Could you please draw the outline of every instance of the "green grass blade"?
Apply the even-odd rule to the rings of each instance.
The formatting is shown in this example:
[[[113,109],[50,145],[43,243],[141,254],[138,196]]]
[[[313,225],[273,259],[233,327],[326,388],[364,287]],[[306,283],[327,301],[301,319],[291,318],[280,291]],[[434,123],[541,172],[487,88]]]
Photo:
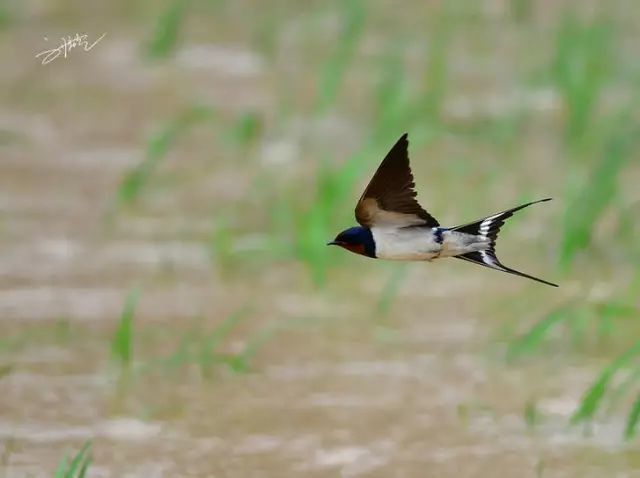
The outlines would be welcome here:
[[[610,75],[612,52],[612,30],[609,25],[598,19],[589,23],[579,20],[575,14],[571,13],[564,16],[558,32],[552,69],[553,79],[563,99],[567,113],[566,138],[570,145],[574,145],[584,139],[595,108]]]
[[[219,269],[225,271],[233,265],[235,256],[234,251],[234,237],[229,219],[225,214],[220,214],[215,218],[214,225],[209,241],[209,246],[210,256],[212,260]]]
[[[365,4],[358,0],[349,0],[342,2],[344,19],[343,29],[338,38],[336,49],[333,54],[325,65],[321,74],[318,97],[316,103],[316,111],[321,114],[334,102],[341,84],[363,32],[365,19]]]
[[[545,318],[536,323],[530,330],[517,340],[512,341],[509,345],[506,355],[507,361],[511,361],[524,355],[532,352],[537,348],[552,329],[564,321],[569,320],[572,312],[568,309],[562,308],[548,314]]]
[[[89,439],[82,447],[78,452],[71,462],[68,469],[67,476],[69,477],[82,478],[85,474],[91,460],[91,457],[89,452],[91,447],[91,442]]]
[[[639,341],[609,364],[603,371],[594,383],[584,395],[578,408],[571,417],[570,422],[573,424],[589,421],[593,418],[599,407],[603,398],[605,395],[616,372],[623,367],[627,365],[630,360],[640,354],[640,341]]]
[[[118,191],[118,204],[132,203],[137,198],[142,188],[147,182],[151,174],[156,167],[158,162],[165,156],[171,145],[174,141],[176,133],[175,129],[172,125],[151,137],[147,146],[147,151],[145,159],[139,165],[126,175]]]
[[[570,265],[578,252],[586,248],[590,243],[594,228],[600,218],[618,191],[618,179],[623,167],[629,160],[633,145],[637,142],[637,131],[630,131],[628,127],[623,126],[616,130],[599,162],[593,170],[588,180],[580,192],[567,208],[565,216],[559,261],[562,268],[566,270]],[[629,119],[622,118],[623,122]]]
[[[615,369],[606,369],[600,376],[584,396],[581,401],[579,408],[575,411],[570,420],[573,425],[582,421],[587,421],[592,419],[600,404],[600,403],[606,392],[615,371]]]
[[[217,360],[216,349],[243,320],[249,317],[249,309],[243,308],[226,317],[221,323],[217,325],[209,335],[200,343],[199,350],[199,365],[204,376],[210,376],[211,364]]]
[[[68,455],[65,455],[60,462],[55,472],[54,477],[57,478],[85,478],[88,469],[92,461],[91,450],[92,443],[89,439],[76,454],[70,462],[69,461]]]
[[[422,116],[432,123],[440,120],[442,107],[445,99],[446,91],[449,83],[448,79],[449,47],[453,33],[453,26],[446,1],[442,6],[439,16],[433,26],[430,38],[426,71],[424,75],[426,81],[423,95],[418,104],[420,109],[417,113],[418,119]]]
[[[308,208],[296,210],[295,242],[297,255],[307,266],[316,285],[320,287],[325,284],[331,250],[326,245],[327,241],[333,238],[340,229],[337,224],[348,224],[353,221],[352,191],[359,174],[362,155],[355,155],[348,160],[340,167],[330,166],[328,161],[324,161],[320,164],[316,182],[316,196]]]
[[[226,338],[239,324],[242,321],[249,317],[249,308],[241,308],[241,309],[232,313],[219,324],[210,334],[208,344],[214,348]]]
[[[69,467],[68,460],[68,456],[66,453],[61,460],[57,468],[55,473],[54,478],[65,478],[67,475],[68,465]]]
[[[157,19],[152,38],[147,47],[147,55],[151,58],[155,59],[164,58],[170,55],[174,51],[177,44],[180,28],[183,23],[187,5],[187,0],[172,0],[166,9]]]
[[[640,367],[636,367],[632,372],[619,383],[615,389],[611,391],[606,414],[610,413],[618,407],[621,401],[640,380]]]
[[[636,433],[637,424],[640,419],[640,394],[638,394],[632,406],[628,416],[627,421],[625,428],[624,434],[625,440],[630,440],[635,437]]]
[[[232,126],[231,135],[236,143],[237,144],[242,147],[247,147],[257,141],[264,129],[263,118],[257,112],[247,112],[242,114],[241,114]]]
[[[77,475],[77,478],[85,478],[90,465],[92,461],[92,457],[90,455],[82,464],[82,465]]]
[[[125,176],[118,190],[118,205],[132,204],[140,195],[143,188],[149,181],[153,173],[165,157],[172,145],[176,142],[177,138],[194,125],[212,119],[215,115],[214,110],[206,106],[197,105],[189,109],[176,119],[171,121],[149,139],[146,150],[145,158],[132,170]]]
[[[124,367],[128,367],[132,361],[133,349],[133,320],[140,293],[139,289],[135,288],[128,294],[120,319],[119,324],[111,343],[111,356]]]
[[[523,418],[528,429],[532,430],[535,429],[540,420],[540,414],[537,406],[535,400],[528,400],[525,405],[523,413]]]
[[[401,55],[404,48],[402,43],[397,42],[390,46],[388,51],[382,57],[378,75],[380,79],[375,91],[376,116],[376,122],[372,136],[379,141],[394,141],[398,138],[391,137],[396,135],[399,128],[405,128],[407,121],[411,108],[411,103],[408,93],[406,74]]]

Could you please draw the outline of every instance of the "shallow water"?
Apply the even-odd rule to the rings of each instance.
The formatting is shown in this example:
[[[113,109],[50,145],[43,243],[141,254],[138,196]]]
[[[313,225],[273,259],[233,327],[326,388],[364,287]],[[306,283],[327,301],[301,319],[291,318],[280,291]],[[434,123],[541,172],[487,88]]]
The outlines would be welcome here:
[[[604,361],[570,356],[537,356],[523,364],[507,367],[501,358],[505,345],[494,336],[505,321],[532,320],[541,304],[559,302],[564,294],[459,263],[411,264],[387,316],[380,316],[375,305],[392,268],[355,257],[338,257],[325,289],[314,288],[303,266],[292,259],[269,259],[255,178],[283,168],[282,177],[306,178],[313,172],[309,148],[334,142],[340,154],[357,149],[362,130],[355,117],[311,118],[304,108],[271,128],[254,151],[239,151],[226,140],[233,115],[257,108],[276,124],[281,72],[291,69],[304,99],[306,80],[316,75],[294,40],[305,28],[304,8],[291,17],[279,47],[292,56],[270,63],[249,40],[237,14],[225,10],[217,31],[187,39],[167,62],[148,63],[138,53],[149,23],[116,26],[125,4],[107,8],[103,19],[92,16],[88,6],[76,5],[70,18],[41,2],[25,2],[24,15],[41,8],[33,22],[17,19],[3,34],[12,42],[24,39],[19,48],[0,47],[7,74],[0,76],[3,104],[0,128],[8,139],[0,144],[0,429],[0,477],[51,476],[64,454],[93,439],[92,477],[256,476],[640,477],[640,453],[621,439],[625,416],[613,416],[589,430],[568,426],[568,419]],[[166,120],[177,116],[196,100],[215,106],[220,121],[189,133],[173,147],[136,204],[117,211],[116,196],[123,175],[144,158],[147,138]],[[559,108],[553,94],[525,89],[507,73],[502,78],[516,93],[503,96],[496,84],[480,97],[469,91],[450,98],[443,109],[452,122],[506,114],[516,105],[550,120]],[[77,51],[44,67],[33,60],[44,31],[71,32],[80,25],[95,35],[108,31],[106,38],[90,52]],[[122,375],[110,360],[110,341],[128,292],[139,284],[143,290],[135,319],[134,365]],[[521,255],[515,243],[532,245],[544,236],[543,221],[554,212],[538,210],[513,228],[504,251],[525,270],[552,270],[541,247]],[[209,238],[217,217],[239,204],[247,212],[229,271],[211,257]],[[246,316],[220,348],[220,362],[179,361],[181,343],[198,350],[200,338],[235,311],[247,309]],[[449,203],[427,189],[432,176],[424,165],[417,167],[419,188],[450,216],[463,215],[481,206]],[[520,183],[546,184],[534,163],[508,187],[486,194],[493,204],[514,200]],[[231,372],[223,360],[257,340],[259,345],[246,373]],[[494,312],[510,301],[530,305],[531,314],[520,318]],[[459,76],[473,82],[483,64],[468,66]],[[524,410],[530,402],[536,405],[535,423],[529,423]],[[374,21],[384,18],[385,6],[372,8]],[[356,99],[350,99],[356,115],[365,113]],[[502,36],[489,28],[489,44]],[[490,165],[490,151],[476,151]],[[534,150],[554,149],[548,145],[533,145]],[[195,32],[204,25],[194,17]]]

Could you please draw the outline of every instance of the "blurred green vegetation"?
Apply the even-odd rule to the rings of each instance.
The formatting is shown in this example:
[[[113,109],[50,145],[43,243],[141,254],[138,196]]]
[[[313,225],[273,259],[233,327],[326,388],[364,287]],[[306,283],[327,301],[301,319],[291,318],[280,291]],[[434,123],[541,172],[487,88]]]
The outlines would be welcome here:
[[[569,146],[590,139],[589,124],[595,120],[594,115],[604,89],[611,80],[613,52],[613,33],[610,25],[602,19],[587,21],[580,20],[572,11],[564,15],[558,30],[555,49],[555,55],[552,67],[552,76],[555,86],[560,94],[566,111],[565,138]]]
[[[224,367],[235,373],[247,372],[250,368],[250,361],[257,351],[264,339],[271,335],[263,330],[255,331],[254,335],[243,340],[243,346],[240,350],[231,352],[228,349],[229,338],[250,315],[248,309],[241,309],[230,314],[221,320],[216,326],[209,330],[201,323],[197,323],[182,337],[176,350],[167,356],[148,359],[140,366],[139,373],[145,374],[159,371],[163,372],[175,370],[181,373],[194,366],[203,379],[213,379],[215,370]],[[227,345],[227,351],[223,348]]]
[[[134,320],[135,310],[139,299],[140,293],[139,289],[134,289],[127,296],[119,322],[118,326],[114,334],[111,344],[111,354],[113,359],[118,362],[119,366],[124,370],[128,370],[132,364],[133,358],[133,348]]]
[[[321,70],[316,103],[316,114],[323,114],[328,108],[334,105],[345,75],[351,63],[363,31],[366,10],[363,3],[359,0],[347,0],[340,5],[343,9],[341,30],[338,34],[334,47],[334,51]]]
[[[304,113],[318,121],[339,113],[349,115],[342,102],[353,92],[370,114],[359,122],[363,132],[358,150],[335,160],[336,151],[328,145],[306,155],[305,162],[312,164],[313,174],[302,183],[262,182],[260,206],[268,237],[259,247],[259,254],[303,262],[315,286],[324,288],[332,271],[348,261],[324,246],[327,240],[353,222],[352,213],[363,179],[369,177],[392,142],[404,131],[409,131],[413,158],[427,146],[435,150],[453,137],[469,144],[469,150],[487,148],[497,157],[481,182],[469,183],[468,157],[446,167],[433,166],[433,174],[418,178],[418,189],[438,188],[438,198],[453,193],[458,182],[469,184],[459,202],[472,204],[491,191],[513,180],[523,162],[500,155],[516,156],[528,149],[527,125],[534,121],[536,112],[527,109],[539,89],[559,100],[558,131],[549,131],[547,141],[558,146],[554,162],[537,157],[529,169],[537,171],[536,187],[526,184],[526,198],[533,199],[559,191],[554,208],[563,210],[538,238],[542,248],[556,258],[563,285],[556,305],[531,320],[531,325],[512,340],[506,353],[507,360],[523,359],[555,342],[586,354],[591,346],[624,342],[628,321],[638,318],[639,275],[638,208],[632,204],[633,196],[623,180],[626,174],[637,173],[640,124],[638,79],[625,73],[616,18],[604,9],[588,17],[568,8],[559,18],[542,62],[526,64],[520,84],[527,85],[527,77],[536,78],[530,90],[521,91],[522,104],[504,105],[504,111],[458,118],[446,107],[457,93],[453,63],[461,32],[472,23],[477,30],[487,26],[474,9],[465,9],[461,2],[445,2],[421,20],[426,28],[418,39],[406,33],[377,32],[378,49],[363,60],[363,45],[374,34],[369,3],[352,0],[308,8],[311,15],[335,20],[335,31],[321,40],[328,53],[307,64],[317,72],[312,80],[313,104]],[[195,109],[197,115],[180,116],[149,142],[147,159],[127,176],[120,190],[120,203],[137,198],[156,163],[162,158],[178,132],[196,125],[192,118],[210,118],[209,109]],[[242,203],[215,214],[210,250],[216,263],[228,271],[252,256],[234,253],[234,246],[248,231],[243,223],[229,219],[242,215]],[[260,149],[248,147],[265,141],[275,132],[261,118],[270,116],[268,111],[253,110],[230,122],[227,128],[250,162],[258,167]],[[177,34],[185,17],[186,2],[173,1],[159,16],[149,51],[155,58],[166,58],[176,45]],[[286,20],[267,16],[253,24],[254,38],[261,38],[274,75],[288,75],[278,69],[278,32],[286,28]],[[597,381],[574,416],[574,422],[592,419],[612,374],[628,363],[626,355],[613,361]],[[280,78],[273,94],[286,98],[274,124],[281,128],[297,108],[295,78]],[[377,299],[379,312],[387,315],[402,284],[405,269],[395,268]],[[532,30],[521,26],[533,22],[535,1],[510,1],[511,17],[525,35]],[[417,64],[408,62],[406,52],[417,40],[426,45]],[[637,400],[630,411],[626,437],[633,436],[640,409]],[[303,42],[313,44],[315,29],[309,27]],[[597,288],[607,289],[604,295],[591,299]],[[520,200],[512,196],[505,207]],[[439,199],[432,210],[447,203]],[[530,422],[532,411],[524,411]]]
[[[146,46],[146,55],[153,59],[167,58],[175,49],[178,43],[180,30],[187,8],[189,2],[185,0],[171,0],[165,10],[157,18],[152,37]]]
[[[196,87],[164,97],[171,112],[153,119],[152,133],[143,139],[144,157],[124,174],[113,195],[112,221],[148,212],[145,199],[185,165],[192,138],[208,164],[170,191],[187,188],[222,169],[241,168],[248,185],[236,185],[233,175],[207,186],[228,190],[211,205],[193,205],[206,210],[206,232],[195,239],[205,244],[213,267],[226,285],[241,281],[247,297],[254,293],[256,270],[300,265],[303,271],[299,282],[330,302],[341,293],[362,297],[356,286],[370,270],[357,258],[325,246],[336,233],[354,223],[353,208],[363,187],[392,143],[407,130],[421,203],[436,216],[463,222],[528,200],[555,195],[544,225],[517,218],[508,227],[525,232],[498,245],[524,264],[540,263],[541,276],[561,283],[560,291],[534,289],[494,300],[492,293],[473,310],[500,309],[499,319],[486,325],[505,331],[504,359],[510,366],[559,357],[595,361],[601,369],[570,419],[573,425],[589,424],[621,410],[627,416],[624,439],[635,438],[640,417],[640,309],[640,228],[638,139],[640,131],[640,74],[635,61],[636,32],[630,32],[623,13],[603,8],[587,15],[577,4],[544,21],[540,1],[518,0],[506,2],[509,13],[498,20],[478,3],[455,1],[413,7],[409,14],[381,4],[355,0],[306,4],[248,5],[238,10],[233,1],[171,0],[157,8],[135,2],[123,8],[144,10],[145,36],[135,50],[148,69],[178,62],[182,47],[192,41],[223,41],[228,25],[239,25],[232,39],[257,51],[264,71],[249,88],[259,90],[260,99],[230,107],[222,97],[200,97]],[[127,387],[131,378],[188,372],[209,381],[223,371],[235,374],[251,371],[258,351],[292,323],[268,319],[256,326],[247,319],[261,313],[242,308],[215,316],[216,323],[191,322],[180,332],[170,331],[169,347],[149,339],[142,351],[134,347],[150,330],[134,321],[140,292],[136,288],[127,297],[115,332],[108,343],[100,339],[101,350],[109,351]],[[382,319],[387,327],[410,270],[406,265],[378,265],[382,280],[360,307],[360,315]],[[65,456],[55,476],[84,476],[91,461],[89,442],[69,461]],[[31,330],[0,338],[0,353],[15,352],[44,340]],[[532,399],[523,406],[522,419],[531,430],[543,419],[541,410]],[[19,20],[20,7],[0,5],[0,33]],[[0,128],[0,148],[10,147],[21,134]],[[69,340],[69,325],[41,333]],[[0,363],[0,380],[14,372],[14,363]],[[288,145],[271,158],[265,151],[281,143]],[[259,15],[246,15],[249,8],[262,8]],[[181,160],[169,165],[173,153]]]
[[[189,108],[183,113],[163,126],[158,133],[154,134],[149,140],[146,147],[146,155],[144,160],[125,176],[118,191],[117,205],[122,206],[130,205],[137,199],[145,185],[151,178],[153,173],[165,158],[170,149],[182,134],[200,123],[211,121],[215,116],[212,108],[202,105],[197,105]]]

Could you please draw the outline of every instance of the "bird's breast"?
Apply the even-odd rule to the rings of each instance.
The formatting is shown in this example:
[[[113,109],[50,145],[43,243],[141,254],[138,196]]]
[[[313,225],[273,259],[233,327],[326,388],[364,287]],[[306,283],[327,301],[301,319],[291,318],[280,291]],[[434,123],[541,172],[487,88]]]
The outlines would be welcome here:
[[[396,260],[415,261],[430,260],[438,256],[442,246],[432,228],[424,227],[388,228],[373,227],[371,230],[375,242],[376,250],[376,257],[381,259]]]

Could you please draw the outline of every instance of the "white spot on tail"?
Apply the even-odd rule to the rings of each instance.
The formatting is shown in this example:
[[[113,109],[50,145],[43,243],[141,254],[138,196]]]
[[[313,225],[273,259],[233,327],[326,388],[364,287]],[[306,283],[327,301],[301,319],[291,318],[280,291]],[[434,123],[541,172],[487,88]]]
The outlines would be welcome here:
[[[490,227],[493,221],[493,217],[490,217],[486,219],[481,222],[479,230],[480,234],[481,235],[485,238],[486,238],[489,232]]]

